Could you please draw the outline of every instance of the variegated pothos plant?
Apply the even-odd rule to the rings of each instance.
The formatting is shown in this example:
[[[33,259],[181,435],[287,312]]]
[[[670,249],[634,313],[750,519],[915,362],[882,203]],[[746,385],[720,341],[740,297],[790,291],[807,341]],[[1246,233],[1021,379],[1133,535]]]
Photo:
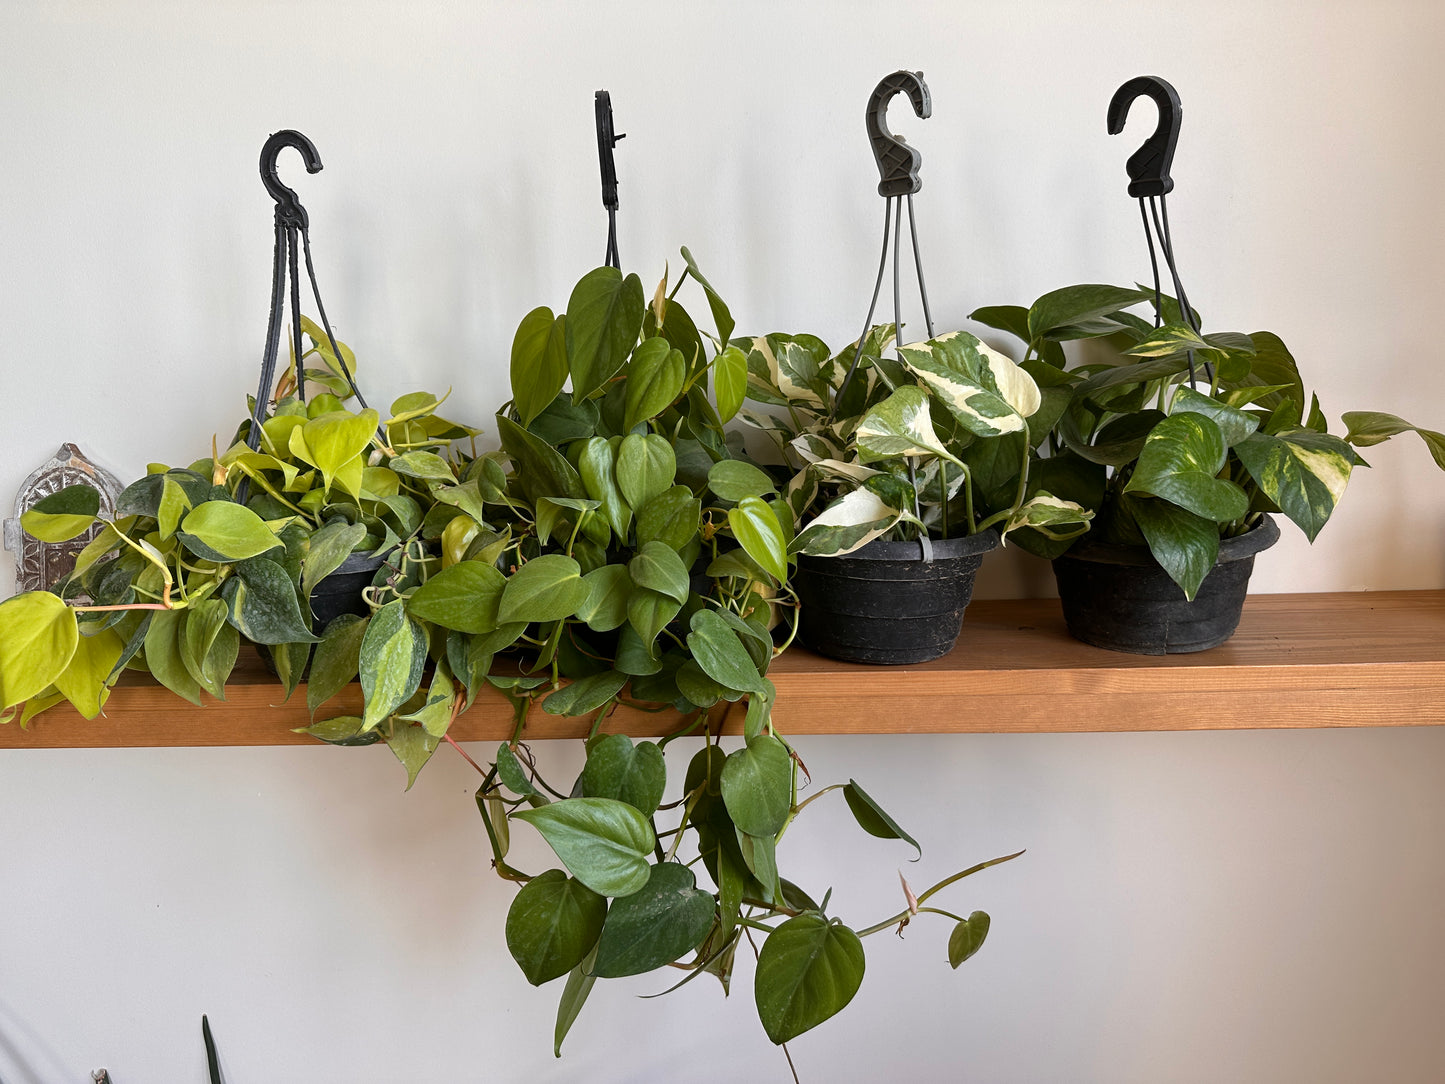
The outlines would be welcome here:
[[[1026,527],[1063,540],[1085,531],[1091,512],[1032,483],[1033,451],[1049,431],[1060,404],[1058,393],[1039,386],[1027,371],[965,331],[954,331],[889,351],[895,340],[891,324],[871,328],[859,352],[857,342],[835,353],[814,336],[776,334],[735,342],[748,358],[747,396],[763,408],[743,407],[741,417],[769,437],[781,462],[775,467],[783,497],[795,520],[794,552],[818,556],[841,556],[880,538],[949,538],[995,528],[1003,535]]]
[[[1176,300],[1145,289],[1083,284],[1049,292],[1030,305],[979,308],[971,318],[1016,337],[1025,345],[1020,367],[1061,404],[1030,474],[1039,484],[1089,510],[1095,517],[1088,539],[1146,547],[1191,600],[1216,562],[1220,540],[1252,530],[1264,514],[1282,512],[1313,541],[1335,509],[1355,467],[1366,465],[1355,450],[1409,430],[1421,434],[1438,464],[1445,468],[1445,436],[1378,412],[1344,413],[1345,436],[1332,435],[1316,395],[1308,394],[1297,364],[1284,342],[1272,332],[1201,334],[1197,312],[1186,322]],[[1023,548],[1050,559],[1068,550],[1074,541],[1024,529],[1016,537]],[[1063,342],[1090,340],[1072,366],[1065,357]],[[1148,301],[1157,307],[1153,322],[1128,310]]]

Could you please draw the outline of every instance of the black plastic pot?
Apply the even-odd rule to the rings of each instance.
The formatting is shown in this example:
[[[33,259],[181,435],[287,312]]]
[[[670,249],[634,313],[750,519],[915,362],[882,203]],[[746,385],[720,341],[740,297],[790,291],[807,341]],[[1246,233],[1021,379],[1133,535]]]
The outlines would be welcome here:
[[[1092,645],[1121,652],[1155,655],[1196,652],[1215,647],[1229,639],[1239,622],[1255,555],[1273,545],[1279,538],[1279,527],[1267,516],[1248,534],[1221,540],[1218,559],[1191,603],[1146,548],[1095,543],[1077,546],[1052,562],[1068,630],[1075,638]]]
[[[319,635],[332,620],[344,613],[367,617],[370,612],[362,593],[372,582],[376,572],[386,559],[386,555],[351,553],[339,567],[319,582],[312,591],[310,599],[313,616],[313,631]]]
[[[883,665],[897,665],[928,661],[948,653],[956,641],[983,554],[999,545],[998,532],[990,530],[972,536],[932,541],[933,561],[924,562],[919,542],[875,541],[844,557],[800,557],[794,585],[801,601],[799,636],[816,653],[847,661]]]

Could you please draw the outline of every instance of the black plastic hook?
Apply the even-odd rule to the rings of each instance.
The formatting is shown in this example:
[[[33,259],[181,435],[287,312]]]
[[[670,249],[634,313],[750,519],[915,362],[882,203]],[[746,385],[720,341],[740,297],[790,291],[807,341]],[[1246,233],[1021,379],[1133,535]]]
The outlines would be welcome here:
[[[892,134],[886,124],[888,105],[895,94],[905,92],[909,95],[915,114],[923,120],[931,116],[931,98],[922,73],[899,70],[881,80],[870,97],[866,113],[867,129],[880,173],[879,194],[887,197],[909,195],[922,189],[919,174],[922,157],[919,151],[909,146],[903,138]]]
[[[616,143],[625,137],[625,133],[614,135],[614,124],[609,92],[604,89],[595,92],[595,114],[604,208],[614,211],[619,208],[618,184],[613,149]]]
[[[1122,133],[1132,103],[1142,96],[1149,96],[1158,107],[1158,123],[1153,133],[1127,161],[1126,166],[1131,182],[1128,188],[1129,195],[1134,197],[1161,196],[1173,190],[1174,183],[1169,173],[1178,139],[1182,117],[1182,108],[1178,94],[1170,83],[1158,76],[1139,76],[1129,80],[1119,87],[1109,104],[1107,121],[1109,135]]]
[[[315,174],[322,170],[322,163],[316,147],[306,136],[296,130],[282,130],[271,135],[263,146],[260,157],[260,173],[264,186],[277,204],[277,219],[284,225],[306,228],[309,224],[308,216],[296,193],[280,181],[277,172],[277,159],[281,150],[290,146],[300,153],[308,173]]]

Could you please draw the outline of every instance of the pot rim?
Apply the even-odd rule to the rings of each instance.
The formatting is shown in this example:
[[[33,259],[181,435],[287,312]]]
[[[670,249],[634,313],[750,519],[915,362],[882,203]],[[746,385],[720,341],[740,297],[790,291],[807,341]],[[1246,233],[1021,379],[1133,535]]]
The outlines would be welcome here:
[[[811,562],[830,562],[842,560],[854,560],[923,563],[922,547],[917,540],[900,541],[876,539],[859,549],[843,555],[825,557],[800,554],[800,564],[805,559]],[[974,534],[944,539],[930,538],[934,560],[958,559],[982,554],[997,548],[1001,541],[997,528],[991,527]]]
[[[1148,547],[1105,543],[1090,543],[1069,549],[1055,561],[1072,559],[1087,562],[1142,567],[1159,566]],[[1252,557],[1274,545],[1280,539],[1280,529],[1271,514],[1263,514],[1260,523],[1243,535],[1221,539],[1216,565]]]

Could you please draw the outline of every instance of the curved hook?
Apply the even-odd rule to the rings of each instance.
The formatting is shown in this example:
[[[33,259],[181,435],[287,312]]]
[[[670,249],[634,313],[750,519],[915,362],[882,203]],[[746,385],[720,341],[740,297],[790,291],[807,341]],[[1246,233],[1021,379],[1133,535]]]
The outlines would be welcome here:
[[[277,158],[281,150],[288,147],[296,149],[301,155],[308,173],[313,174],[320,172],[323,167],[318,151],[312,142],[300,132],[288,129],[274,133],[265,141],[260,156],[260,173],[263,184],[277,204],[277,216],[279,222],[304,228],[309,225],[307,213],[293,190],[282,183],[277,175]]]
[[[907,92],[915,113],[921,120],[931,117],[931,98],[922,73],[900,70],[882,79],[869,98],[866,114],[867,129],[880,174],[879,194],[887,197],[912,194],[922,189],[918,174],[921,164],[921,153],[890,132],[886,123],[887,110],[891,99],[898,93]]]
[[[614,135],[614,124],[609,91],[597,90],[594,97],[596,127],[604,207],[614,211],[619,208],[618,183],[615,166],[614,145],[625,137],[625,133]]]
[[[1182,108],[1178,94],[1170,83],[1158,76],[1139,76],[1129,80],[1119,87],[1109,104],[1107,121],[1109,135],[1122,133],[1132,102],[1143,96],[1149,96],[1158,107],[1158,123],[1153,133],[1127,161],[1126,167],[1131,180],[1128,191],[1131,196],[1138,197],[1164,195],[1173,190],[1174,183],[1169,174],[1182,120]]]

